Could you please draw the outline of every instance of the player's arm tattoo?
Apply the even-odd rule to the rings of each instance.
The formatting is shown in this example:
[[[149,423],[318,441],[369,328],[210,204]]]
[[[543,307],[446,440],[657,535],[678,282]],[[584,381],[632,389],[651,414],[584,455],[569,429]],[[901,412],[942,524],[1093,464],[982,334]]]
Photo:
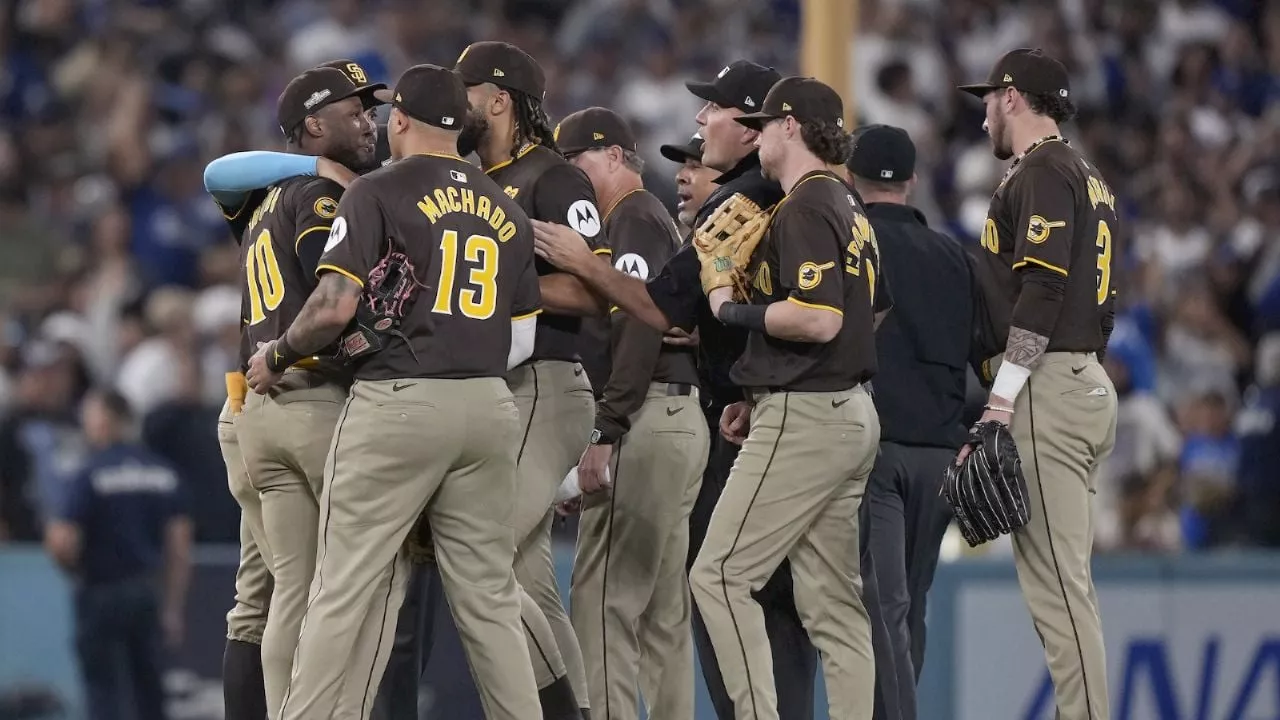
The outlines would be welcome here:
[[[329,272],[322,276],[316,289],[312,292],[300,313],[285,334],[287,345],[297,352],[309,355],[320,350],[336,339],[355,314],[362,287],[341,273]]]
[[[1032,369],[1036,366],[1047,349],[1049,338],[1031,331],[1016,327],[1011,327],[1003,360],[1025,368]]]

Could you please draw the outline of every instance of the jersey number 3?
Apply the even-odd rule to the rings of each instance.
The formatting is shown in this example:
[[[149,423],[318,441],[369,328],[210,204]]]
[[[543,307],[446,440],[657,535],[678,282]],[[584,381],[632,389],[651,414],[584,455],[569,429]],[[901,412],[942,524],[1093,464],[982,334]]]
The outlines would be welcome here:
[[[493,238],[479,234],[468,236],[462,248],[463,259],[471,265],[466,283],[461,288],[457,288],[457,270],[459,250],[458,232],[448,229],[443,235],[440,245],[442,255],[440,272],[433,312],[449,315],[453,314],[455,290],[457,295],[457,306],[462,315],[470,319],[485,320],[493,315],[496,307],[498,262],[499,246]]]
[[[275,253],[270,231],[264,228],[257,236],[246,257],[245,269],[250,305],[249,325],[255,325],[266,319],[266,312],[274,311],[284,299],[285,288]]]
[[[1105,220],[1099,220],[1096,239],[1097,255],[1097,305],[1103,305],[1110,295],[1112,252],[1112,242],[1110,229]]]

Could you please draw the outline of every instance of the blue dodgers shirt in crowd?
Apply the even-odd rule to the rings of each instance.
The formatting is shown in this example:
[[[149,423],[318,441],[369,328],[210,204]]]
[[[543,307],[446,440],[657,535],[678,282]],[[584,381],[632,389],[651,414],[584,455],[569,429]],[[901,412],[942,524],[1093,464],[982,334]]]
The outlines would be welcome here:
[[[78,525],[81,531],[81,555],[80,578],[85,584],[100,584],[140,578],[159,571],[163,561],[166,526],[171,519],[185,514],[184,494],[177,475],[168,464],[142,447],[124,444],[118,444],[92,454],[85,468],[70,485],[60,515],[62,519]]]

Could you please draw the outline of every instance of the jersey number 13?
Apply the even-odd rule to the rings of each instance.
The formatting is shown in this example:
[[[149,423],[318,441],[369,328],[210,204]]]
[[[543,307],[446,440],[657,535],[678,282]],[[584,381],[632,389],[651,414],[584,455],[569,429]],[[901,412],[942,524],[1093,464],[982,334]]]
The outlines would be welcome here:
[[[499,246],[493,238],[478,234],[470,235],[462,245],[461,252],[463,259],[469,266],[466,281],[459,287],[457,272],[459,257],[459,238],[456,230],[448,230],[443,233],[440,245],[441,253],[441,264],[436,295],[431,311],[452,316],[456,297],[457,310],[465,317],[477,320],[486,320],[494,314],[496,303]]]

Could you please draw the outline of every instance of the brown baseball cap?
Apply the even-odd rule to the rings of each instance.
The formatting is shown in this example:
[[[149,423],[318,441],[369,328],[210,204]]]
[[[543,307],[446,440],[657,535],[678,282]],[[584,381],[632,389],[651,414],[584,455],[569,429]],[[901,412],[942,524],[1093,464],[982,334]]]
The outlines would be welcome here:
[[[749,128],[759,130],[767,121],[792,116],[800,123],[825,122],[843,127],[843,103],[841,97],[833,88],[811,77],[788,77],[782,79],[770,89],[764,100],[761,111],[740,116],[734,119],[739,123]]]
[[[980,98],[990,91],[1010,87],[1026,93],[1069,97],[1070,91],[1068,73],[1062,64],[1039,49],[1021,48],[1008,52],[997,61],[986,82],[959,86],[960,90]]]
[[[454,70],[467,86],[492,83],[505,89],[517,91],[540,100],[545,96],[546,82],[544,71],[533,57],[514,45],[499,41],[480,41],[472,44],[465,49],[455,63]]]
[[[664,158],[677,163],[684,163],[691,160],[700,162],[703,154],[704,139],[699,131],[694,133],[688,142],[680,145],[672,144],[664,144],[659,147],[660,153]]]
[[[371,82],[369,76],[361,65],[353,60],[347,59],[339,59],[326,62],[318,66],[337,69],[342,72],[357,86],[365,101],[366,109],[381,102],[375,99],[374,92],[378,90],[385,90],[387,86],[383,83]]]
[[[361,89],[342,71],[328,67],[317,67],[304,72],[290,81],[279,97],[277,105],[277,120],[282,131],[286,136],[308,117],[327,105],[361,94]]]
[[[469,105],[465,87],[459,77],[452,71],[436,65],[420,64],[409,68],[404,72],[390,91],[378,91],[376,95],[416,120],[447,130],[460,131]]]
[[[763,99],[773,85],[781,79],[781,75],[774,69],[746,60],[739,60],[731,63],[720,71],[712,81],[686,81],[686,86],[695,96],[703,100],[714,103],[724,108],[736,108],[746,113],[754,112],[760,109]]]
[[[554,137],[557,145],[566,158],[588,150],[618,146],[633,152],[637,150],[637,142],[634,133],[626,120],[612,110],[597,106],[578,111],[567,116],[556,128]]]

